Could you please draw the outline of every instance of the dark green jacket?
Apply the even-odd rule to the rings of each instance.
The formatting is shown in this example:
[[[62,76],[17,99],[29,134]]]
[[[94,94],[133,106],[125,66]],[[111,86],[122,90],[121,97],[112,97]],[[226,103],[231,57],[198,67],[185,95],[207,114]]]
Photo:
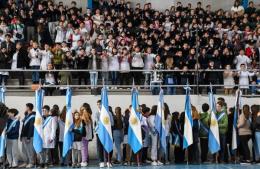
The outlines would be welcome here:
[[[202,112],[200,115],[200,126],[199,137],[204,138],[208,138],[208,133],[204,128],[205,127],[208,131],[209,130],[210,114],[207,112]],[[202,128],[202,125],[205,126],[203,127]]]
[[[226,113],[224,112],[225,113],[223,117],[219,120],[218,121],[219,129],[219,133],[222,134],[227,134],[228,128],[228,117]],[[217,120],[218,118],[222,113],[223,112],[216,112]]]

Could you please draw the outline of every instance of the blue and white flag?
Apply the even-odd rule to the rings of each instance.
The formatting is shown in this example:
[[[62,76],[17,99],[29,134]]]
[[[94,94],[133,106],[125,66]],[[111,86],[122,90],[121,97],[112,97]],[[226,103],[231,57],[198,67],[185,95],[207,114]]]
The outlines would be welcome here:
[[[1,136],[0,137],[0,158],[3,157],[4,157],[5,153],[6,143],[6,126],[2,132]]]
[[[109,153],[113,150],[113,141],[111,124],[111,120],[112,120],[109,113],[109,107],[107,89],[105,85],[102,90],[101,97],[101,107],[100,118],[98,126],[97,132],[99,139],[103,146],[106,152]]]
[[[162,146],[165,153],[167,152],[166,147],[166,122],[164,114],[164,100],[163,89],[161,89],[159,94],[159,98],[158,102],[157,111],[155,118],[155,127],[159,135],[160,141],[161,142],[161,146]]]
[[[43,140],[43,119],[42,112],[43,102],[44,94],[44,90],[40,89],[39,89],[35,91],[35,96],[36,104],[35,102],[36,108],[36,112],[34,125],[34,129],[33,146],[34,148],[36,153],[38,153],[42,152]]]
[[[183,145],[183,149],[184,149],[188,148],[192,143],[193,145],[193,134],[192,129],[193,125],[192,112],[190,98],[190,90],[191,90],[189,86],[187,85],[185,88],[186,92],[185,107],[185,114],[184,131]]]
[[[236,97],[235,108],[233,120],[232,135],[232,150],[236,150],[236,148],[237,150],[238,140],[237,135],[238,137],[237,128],[237,123],[238,119],[239,111],[241,107],[241,96],[242,94],[241,90],[238,89],[236,92]]]
[[[132,90],[132,94],[131,99],[132,105],[129,119],[128,136],[128,143],[131,147],[134,153],[137,153],[142,147],[142,140],[141,123],[141,117],[140,110],[138,102],[138,92],[136,88],[134,87]]]
[[[0,88],[0,102],[4,103],[5,105],[5,89],[2,85]]]
[[[71,130],[72,130],[74,124],[73,121],[73,117],[71,107],[72,92],[71,88],[67,88],[66,95],[66,114],[65,125],[64,134],[63,149],[62,156],[65,158],[68,152],[72,147],[73,141],[73,134]]]
[[[220,149],[219,131],[218,122],[215,112],[216,112],[216,103],[214,95],[212,91],[212,87],[211,86],[211,90],[209,94],[210,112],[210,127],[209,132],[208,145],[209,151],[213,154],[217,153]]]

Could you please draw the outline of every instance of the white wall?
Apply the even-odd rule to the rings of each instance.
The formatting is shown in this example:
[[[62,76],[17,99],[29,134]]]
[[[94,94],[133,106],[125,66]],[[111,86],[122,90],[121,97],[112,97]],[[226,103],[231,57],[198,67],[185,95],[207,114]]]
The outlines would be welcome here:
[[[6,96],[6,103],[9,108],[17,108],[19,111],[19,116],[23,119],[24,107],[25,109],[25,104],[30,102],[35,103],[34,97],[28,97]],[[100,96],[93,96],[90,95],[86,96],[72,96],[72,109],[79,109],[81,105],[85,102],[90,103],[93,113],[97,112],[96,105],[96,101],[100,99]],[[180,111],[180,112],[184,110],[185,98],[184,94],[177,96],[165,96],[165,102],[168,103],[171,112],[176,111]],[[123,112],[131,103],[131,95],[109,95],[109,103],[114,109],[117,105],[121,107]],[[44,97],[44,104],[52,106],[55,104],[59,105],[61,109],[65,104],[65,97],[59,96],[54,97]],[[158,98],[157,96],[143,96],[145,95],[139,97],[139,103],[141,104],[145,103],[147,106],[151,106],[157,104]],[[204,102],[208,102],[208,96],[199,96],[195,95],[191,97],[191,103],[197,107],[200,111],[201,106]],[[95,139],[89,144],[89,153],[91,158],[96,158],[96,143]],[[243,98],[243,104],[250,104],[248,105],[256,104],[260,104],[259,98]],[[228,107],[234,106],[235,100],[235,96],[222,96],[226,100]],[[21,146],[19,143],[19,153],[21,150]],[[20,154],[21,160],[23,156]],[[216,98],[218,97],[220,96],[216,96]]]

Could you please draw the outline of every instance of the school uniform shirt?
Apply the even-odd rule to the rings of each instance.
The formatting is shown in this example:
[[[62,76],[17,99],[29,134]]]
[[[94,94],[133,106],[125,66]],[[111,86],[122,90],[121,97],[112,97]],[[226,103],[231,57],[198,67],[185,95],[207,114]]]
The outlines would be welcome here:
[[[147,120],[149,128],[150,135],[154,135],[158,133],[157,132],[155,128],[155,115],[150,115]]]
[[[43,70],[47,70],[48,64],[52,63],[51,62],[52,57],[53,59],[53,55],[51,51],[47,50],[42,50],[41,53],[42,58],[41,62],[41,66],[40,69]]]
[[[66,33],[66,30],[63,28],[59,26],[56,27],[57,35],[56,33],[55,43],[62,43],[64,41]]]
[[[64,122],[60,119],[58,119],[59,134],[59,142],[63,142],[64,138],[64,137],[65,123],[66,122]]]
[[[30,66],[40,66],[41,62],[41,60],[40,49],[36,48],[37,49],[32,48],[31,50],[30,48],[29,55],[30,60],[31,58],[30,62]]]
[[[21,133],[20,137],[22,138],[23,137],[27,137],[27,139],[31,139],[29,138],[33,137],[34,131],[34,126],[35,116],[35,112],[32,112],[31,114],[24,116],[26,117],[22,120],[23,122],[23,124]]]
[[[89,141],[93,139],[94,135],[93,134],[93,129],[92,122],[91,122],[85,125],[86,136],[84,137]]]
[[[55,148],[56,131],[58,126],[58,120],[56,116],[49,116],[46,118],[45,119],[43,123],[43,148]],[[50,142],[51,141],[53,142]]]
[[[8,119],[7,122],[7,139],[18,139],[19,137],[19,133],[20,121],[16,119]]]
[[[254,73],[250,73],[249,71],[240,71],[239,74],[239,82],[240,88],[244,89],[248,89],[249,87],[249,77],[254,75]]]
[[[237,55],[234,61],[234,62],[236,65],[236,69],[239,70],[240,70],[240,66],[241,64],[245,64],[246,69],[247,68],[247,64],[250,64],[251,62],[251,60],[248,56],[244,55],[238,55],[238,57]]]
[[[119,64],[118,55],[112,55],[114,56],[110,56],[109,59],[109,70],[112,71],[118,71],[119,69]]]

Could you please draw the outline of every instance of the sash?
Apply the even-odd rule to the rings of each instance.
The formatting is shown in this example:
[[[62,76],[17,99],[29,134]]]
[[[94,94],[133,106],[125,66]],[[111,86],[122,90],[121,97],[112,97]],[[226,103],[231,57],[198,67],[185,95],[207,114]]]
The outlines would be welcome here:
[[[225,113],[223,112],[218,116],[217,121],[219,121],[224,117]]]
[[[209,131],[204,124],[200,121],[199,120],[199,124],[202,129],[207,133],[209,132]]]
[[[178,134],[172,133],[172,138],[173,136],[172,143],[173,145],[180,146],[180,139]]]
[[[18,120],[16,119],[17,120],[13,120],[8,128],[7,127],[6,133],[10,132],[11,130],[16,124]]]
[[[51,119],[53,117],[50,116],[46,118],[43,124],[43,128],[45,128],[48,123]]]
[[[32,115],[24,121],[24,126],[27,125],[28,122],[33,118],[35,118],[35,115]]]

